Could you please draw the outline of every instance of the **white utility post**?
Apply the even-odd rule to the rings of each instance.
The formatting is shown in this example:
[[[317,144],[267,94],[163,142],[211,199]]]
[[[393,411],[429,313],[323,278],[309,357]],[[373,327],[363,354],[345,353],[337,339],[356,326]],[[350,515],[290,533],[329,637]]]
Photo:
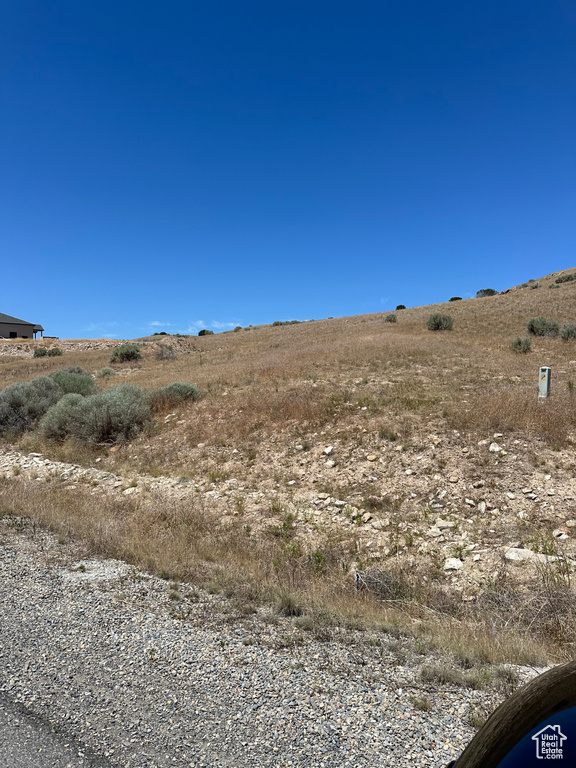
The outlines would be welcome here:
[[[547,366],[541,366],[539,373],[539,379],[538,396],[539,400],[544,400],[550,396],[551,376],[551,368]]]

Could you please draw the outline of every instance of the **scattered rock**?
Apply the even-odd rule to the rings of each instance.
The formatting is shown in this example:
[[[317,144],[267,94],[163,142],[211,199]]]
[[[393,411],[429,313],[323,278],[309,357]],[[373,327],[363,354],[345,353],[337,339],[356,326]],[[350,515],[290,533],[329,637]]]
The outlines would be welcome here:
[[[323,452],[326,456],[330,456],[334,451],[334,447],[330,445],[331,446],[326,447]]]
[[[451,529],[456,527],[456,522],[439,518],[435,522],[435,527],[440,530],[447,529]]]
[[[459,570],[462,568],[463,564],[462,560],[455,558],[446,558],[444,565],[444,571],[450,571]]]
[[[498,453],[502,451],[502,447],[496,442],[492,442],[489,447],[489,451],[493,453]]]

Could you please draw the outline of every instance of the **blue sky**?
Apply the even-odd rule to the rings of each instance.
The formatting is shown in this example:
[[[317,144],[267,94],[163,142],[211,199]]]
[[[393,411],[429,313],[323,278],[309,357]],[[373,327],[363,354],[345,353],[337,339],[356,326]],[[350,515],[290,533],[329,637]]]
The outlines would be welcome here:
[[[481,287],[498,289],[575,265],[576,155],[576,8],[571,0],[413,0],[272,2],[107,0],[5,0],[0,11],[0,311],[43,324],[49,334],[64,337],[134,337],[157,330],[191,332],[284,320],[360,314],[472,295]]]

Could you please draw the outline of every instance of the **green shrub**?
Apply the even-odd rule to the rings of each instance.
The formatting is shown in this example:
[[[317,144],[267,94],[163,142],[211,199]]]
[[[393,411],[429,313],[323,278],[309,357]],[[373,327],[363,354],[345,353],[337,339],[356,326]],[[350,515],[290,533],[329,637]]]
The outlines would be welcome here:
[[[550,337],[554,337],[558,336],[559,330],[559,326],[557,322],[553,320],[549,320],[543,317],[536,318],[531,318],[527,324],[527,329],[529,334],[542,337],[546,336]]]
[[[49,410],[39,424],[39,430],[42,435],[57,440],[63,440],[69,437],[92,443],[112,443],[130,440],[150,423],[151,417],[148,394],[142,388],[129,384],[122,384],[104,391],[84,398],[77,395],[67,395]]]
[[[59,386],[63,394],[75,393],[86,396],[96,392],[96,387],[89,372],[78,366],[73,366],[60,369],[49,375]]]
[[[385,322],[390,323],[396,323],[397,321],[397,316],[394,314],[390,314],[385,317]]]
[[[295,320],[292,320],[288,321],[274,321],[272,324],[273,328],[274,327],[297,324],[301,323],[303,321]]]
[[[113,369],[109,367],[103,367],[96,372],[96,377],[99,378],[105,378],[110,377],[116,375],[116,371]]]
[[[398,304],[400,305],[397,305],[396,310],[397,311],[406,309],[406,306],[402,304]]]
[[[444,314],[440,313],[434,313],[430,315],[428,320],[427,325],[428,330],[434,331],[445,330],[452,330],[453,324],[453,318],[449,315]]]
[[[462,298],[457,296],[454,296],[449,299],[450,302],[458,301],[462,300]]]
[[[63,352],[61,348],[57,347],[53,347],[49,349],[48,348],[47,355],[51,357],[59,356],[63,356]]]
[[[234,329],[235,332],[241,331],[242,330],[242,326],[236,326]]]
[[[476,298],[482,298],[496,295],[497,293],[496,289],[490,288],[486,288],[488,289],[482,289],[476,292]]]
[[[38,347],[34,349],[33,357],[36,358],[43,357],[47,355],[48,351],[45,347]]]
[[[198,336],[213,335],[214,335],[214,331],[205,329],[203,329],[199,331]]]
[[[565,341],[572,340],[576,339],[576,324],[564,324],[560,331],[560,335],[561,339]]]
[[[530,338],[526,337],[527,338],[516,337],[511,344],[511,349],[515,352],[521,354],[525,354],[531,351],[531,342]]]
[[[56,382],[50,377],[39,377],[29,382],[11,384],[0,392],[0,434],[18,434],[34,428],[47,411],[62,397],[62,391]]]
[[[573,281],[576,280],[576,273],[571,273],[567,275],[561,276],[555,280],[555,284],[560,284]]]
[[[129,343],[124,343],[113,349],[110,359],[110,363],[119,363],[132,361],[141,359],[140,347],[137,345]]]
[[[184,382],[174,382],[150,393],[150,404],[153,410],[158,410],[162,408],[174,406],[185,401],[198,401],[202,395],[201,391],[196,385]]]

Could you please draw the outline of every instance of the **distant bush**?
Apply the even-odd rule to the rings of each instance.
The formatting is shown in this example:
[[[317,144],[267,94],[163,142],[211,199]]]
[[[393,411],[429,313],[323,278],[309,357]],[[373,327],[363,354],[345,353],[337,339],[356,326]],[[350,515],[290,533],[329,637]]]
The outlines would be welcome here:
[[[242,330],[242,326],[236,326],[234,329],[235,332],[241,331]]]
[[[198,336],[214,335],[214,331],[206,329],[203,329],[199,331]]]
[[[62,395],[62,391],[56,382],[50,377],[39,377],[29,382],[11,384],[0,392],[0,434],[18,434],[34,428],[51,406],[58,402]]]
[[[452,330],[453,324],[453,318],[449,315],[444,314],[440,313],[434,313],[430,315],[428,320],[427,325],[428,330],[434,331],[447,330]]]
[[[43,357],[47,355],[48,350],[44,347],[38,347],[34,349],[33,357],[36,358]]]
[[[127,362],[141,359],[140,347],[137,345],[129,343],[124,343],[113,349],[110,359],[110,363],[116,363]]]
[[[482,298],[496,295],[497,293],[496,289],[489,288],[485,289],[482,289],[476,292],[476,298]]]
[[[112,443],[130,440],[146,427],[151,420],[151,414],[148,393],[141,388],[131,384],[122,384],[105,391],[85,397],[75,394],[66,395],[45,414],[39,425],[39,432],[45,437],[56,440],[63,440],[69,437],[92,443]]]
[[[462,300],[462,298],[457,296],[454,296],[449,299],[450,302],[458,301]]]
[[[538,282],[534,282],[530,281],[530,288],[533,289],[537,289],[541,286],[540,285]]]
[[[559,325],[556,321],[547,319],[543,317],[539,317],[537,318],[531,318],[527,324],[527,329],[529,334],[542,337],[546,336],[549,337],[554,337],[558,336],[559,330]]]
[[[576,280],[576,273],[569,273],[571,274],[561,276],[555,280],[555,284],[560,284],[573,281]]]
[[[175,382],[155,390],[150,393],[150,404],[153,410],[159,410],[166,407],[171,407],[185,401],[198,401],[202,395],[201,390],[195,385],[184,382]]]
[[[549,289],[558,289],[560,286],[556,284],[553,283],[553,284],[548,285]]]
[[[527,338],[516,337],[511,344],[511,348],[515,353],[525,354],[531,351],[531,342],[530,338],[526,337]]]
[[[160,345],[155,353],[155,358],[160,361],[165,360],[171,360],[176,359],[177,355],[173,348],[170,346],[166,346]]]
[[[396,308],[397,311],[406,309],[406,306],[402,304],[398,304]]]
[[[560,331],[560,335],[561,339],[565,341],[572,340],[576,339],[576,324],[564,324]]]
[[[99,378],[105,378],[116,375],[116,371],[113,369],[109,367],[103,367],[96,372],[96,377]]]
[[[302,322],[303,321],[295,320],[291,320],[289,321],[274,321],[272,324],[273,327],[289,325],[298,324]]]
[[[397,321],[397,316],[394,314],[390,314],[385,317],[385,322],[390,323],[396,323]]]
[[[74,393],[86,396],[96,392],[96,387],[89,372],[78,366],[71,366],[71,367],[60,369],[49,375],[57,384],[60,388],[63,394]]]
[[[171,335],[164,331],[160,332],[156,332],[152,335],[155,336],[160,336]]]
[[[59,356],[63,356],[63,352],[61,348],[57,347],[53,347],[49,349],[48,348],[47,355],[51,357]]]

